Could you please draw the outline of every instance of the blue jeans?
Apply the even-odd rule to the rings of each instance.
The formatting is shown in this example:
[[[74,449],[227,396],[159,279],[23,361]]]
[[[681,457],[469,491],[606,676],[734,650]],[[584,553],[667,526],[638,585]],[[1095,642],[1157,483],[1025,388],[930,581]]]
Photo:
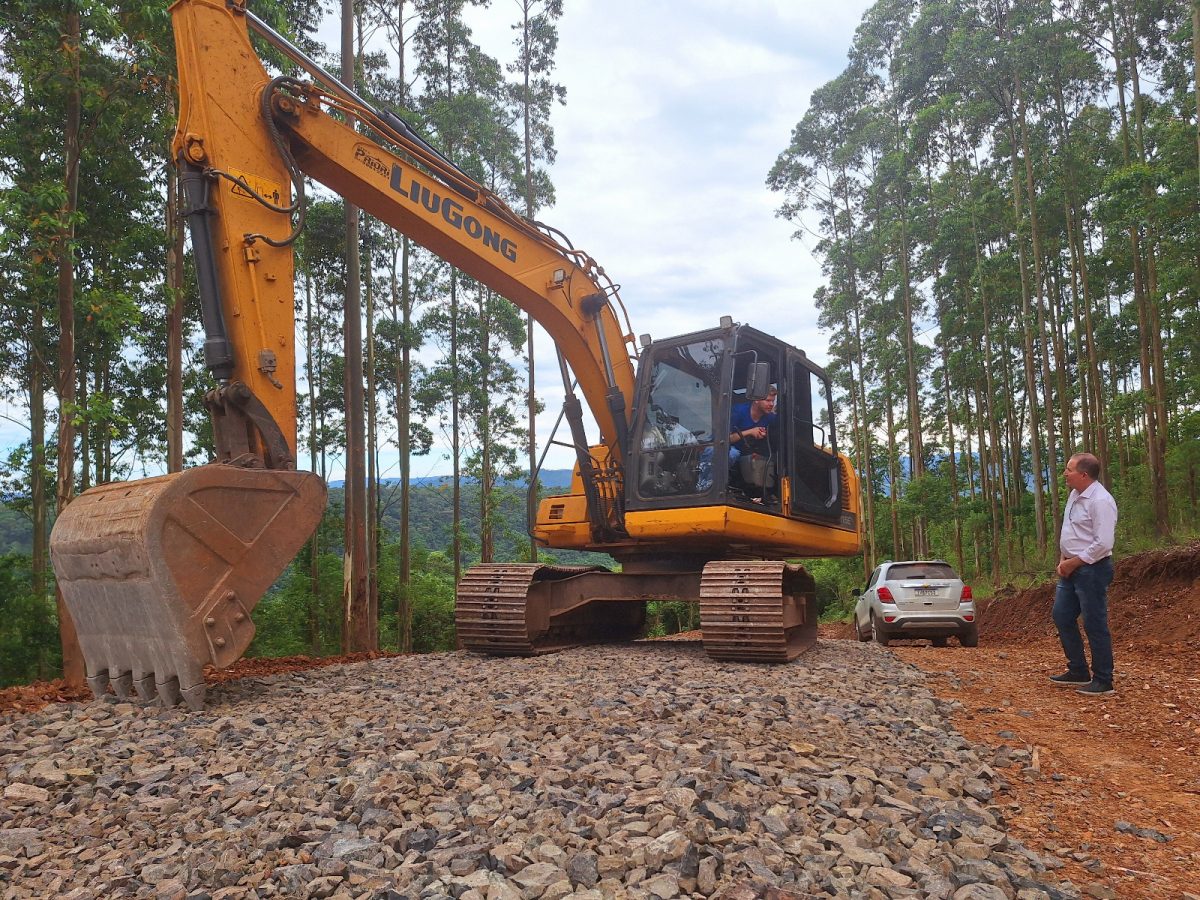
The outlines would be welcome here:
[[[1113,664],[1112,643],[1108,623],[1107,589],[1113,578],[1113,560],[1109,557],[1090,565],[1085,564],[1075,571],[1069,579],[1059,578],[1052,613],[1067,660],[1070,673],[1083,677],[1087,677],[1088,665],[1077,621],[1081,614],[1092,657],[1091,673],[1095,680],[1111,686],[1113,678]]]
[[[714,449],[711,445],[703,449],[699,457],[699,466],[697,484],[697,492],[704,493],[710,489],[713,481],[712,474],[712,462],[714,454]],[[731,446],[729,450],[729,462],[731,469],[741,455],[741,451]]]

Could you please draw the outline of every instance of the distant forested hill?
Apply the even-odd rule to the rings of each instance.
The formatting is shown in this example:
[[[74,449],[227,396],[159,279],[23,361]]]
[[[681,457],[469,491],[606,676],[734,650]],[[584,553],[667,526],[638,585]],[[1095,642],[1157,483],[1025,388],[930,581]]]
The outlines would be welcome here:
[[[413,479],[411,525],[413,543],[435,551],[448,550],[450,545],[452,486],[448,477]],[[526,559],[528,543],[525,515],[525,486],[519,483],[498,488],[500,499],[496,541],[498,561]],[[31,524],[27,516],[0,505],[0,555],[10,553],[31,554]],[[462,489],[462,514],[468,562],[477,554],[479,527],[479,485],[465,480]],[[380,487],[382,525],[390,541],[398,541],[400,530],[400,494],[398,481],[386,480]],[[546,470],[540,480],[543,494],[560,492],[569,485],[571,470]],[[557,561],[573,564],[607,564],[611,561],[603,554],[579,554],[562,551],[545,551]],[[343,482],[337,480],[330,485],[330,511],[340,511],[343,505]]]
[[[4,506],[0,506],[0,555],[12,553],[27,555],[32,552],[32,526],[28,517]]]

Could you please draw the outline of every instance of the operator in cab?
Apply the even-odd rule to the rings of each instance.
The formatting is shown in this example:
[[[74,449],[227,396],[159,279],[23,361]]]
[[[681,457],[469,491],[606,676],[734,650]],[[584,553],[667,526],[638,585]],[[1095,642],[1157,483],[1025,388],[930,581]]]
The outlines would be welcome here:
[[[731,412],[731,431],[729,437],[729,460],[732,467],[744,453],[750,452],[748,441],[763,441],[768,438],[769,430],[778,420],[778,416],[774,411],[779,391],[772,385],[766,397],[733,405]]]
[[[775,482],[770,439],[779,415],[775,413],[779,389],[772,385],[765,397],[737,404],[732,407],[729,443],[730,485],[755,503],[767,503],[772,495]]]

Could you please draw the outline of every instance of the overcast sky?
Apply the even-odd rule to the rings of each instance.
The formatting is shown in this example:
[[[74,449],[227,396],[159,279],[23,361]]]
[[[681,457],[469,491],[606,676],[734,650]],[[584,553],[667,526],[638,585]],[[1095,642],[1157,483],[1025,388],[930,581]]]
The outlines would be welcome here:
[[[867,3],[863,0],[836,3],[783,0],[567,0],[559,28],[556,80],[567,88],[567,102],[552,113],[558,154],[552,173],[558,203],[538,215],[592,255],[618,284],[635,332],[661,338],[714,326],[723,314],[775,334],[823,362],[827,357],[824,337],[817,331],[813,295],[820,282],[819,266],[811,254],[812,240],[793,241],[794,226],[775,217],[780,198],[765,187],[766,175],[805,110],[811,93],[844,69],[847,51]],[[504,64],[514,57],[512,24],[519,14],[515,0],[494,0],[488,9],[471,11],[474,39]],[[547,408],[539,421],[539,443],[544,445],[561,407],[562,385],[548,336],[536,335],[537,386]],[[413,462],[414,476],[448,473],[449,462],[436,451]],[[28,439],[28,433],[0,417],[0,447]],[[563,469],[574,463],[570,451],[552,450],[545,465]],[[381,475],[398,477],[394,453],[385,454]],[[0,405],[0,415],[23,420],[22,409]]]

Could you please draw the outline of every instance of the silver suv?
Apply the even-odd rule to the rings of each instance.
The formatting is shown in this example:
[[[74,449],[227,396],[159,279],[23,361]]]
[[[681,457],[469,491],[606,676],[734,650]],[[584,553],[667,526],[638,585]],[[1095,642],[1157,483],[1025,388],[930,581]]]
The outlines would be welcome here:
[[[866,588],[861,591],[854,612],[854,628],[859,641],[874,640],[886,646],[890,639],[929,638],[935,646],[944,647],[950,636],[955,636],[963,647],[978,647],[978,626],[971,588],[965,585],[949,564],[940,560],[885,562],[874,570]]]

